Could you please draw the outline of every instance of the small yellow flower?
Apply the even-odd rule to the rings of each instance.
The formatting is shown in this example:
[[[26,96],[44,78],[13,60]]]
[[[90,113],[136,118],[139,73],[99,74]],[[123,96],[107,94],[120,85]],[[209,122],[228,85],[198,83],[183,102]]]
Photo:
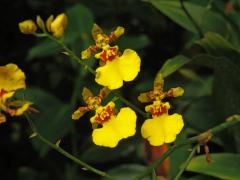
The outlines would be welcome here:
[[[25,82],[25,75],[22,70],[19,69],[17,65],[13,64],[8,64],[5,66],[0,66],[0,112],[3,111],[7,113],[12,116],[17,116],[21,115],[26,111],[27,111],[32,103],[28,102],[29,101],[16,100],[12,101],[10,100],[14,95],[16,90],[25,88],[26,87]],[[0,123],[6,122],[6,118],[4,114],[0,113]]]
[[[35,32],[36,32],[37,28],[37,27],[34,21],[32,20],[26,20],[24,21],[19,23],[19,27],[20,31],[24,34],[31,34]]]
[[[46,25],[49,32],[52,32],[54,37],[59,38],[63,36],[64,32],[68,22],[67,16],[63,13],[61,14],[59,14],[54,20],[53,16],[50,16],[47,21],[47,24]]]
[[[141,128],[141,132],[142,136],[148,140],[151,145],[155,146],[159,146],[165,143],[170,143],[174,141],[175,141],[177,134],[179,134],[182,129],[184,125],[182,117],[180,114],[174,113],[173,115],[169,115],[168,112],[170,105],[168,102],[164,103],[159,100],[158,101],[154,101],[152,105],[148,105],[145,109],[146,111],[151,113],[152,115],[152,119],[147,119],[143,124]]]
[[[122,139],[127,138],[134,135],[136,130],[136,120],[137,118],[135,112],[131,109],[127,107],[121,108],[119,113],[115,115],[115,105],[113,102],[109,102],[106,106],[102,107],[103,106],[99,106],[96,110],[96,114],[95,116],[91,118],[91,123],[94,124],[100,124],[103,126],[102,127],[94,129],[92,135],[93,141],[96,145],[114,148],[115,147],[117,146],[118,142]]]
[[[84,106],[80,106],[72,115],[72,119],[74,120],[77,120],[82,117],[85,113],[92,110],[96,110],[101,104],[102,101],[104,97],[108,95],[110,91],[109,90],[109,89],[105,87],[106,88],[101,89],[98,95],[96,96],[94,96],[90,90],[84,86],[82,94],[84,102],[88,105]]]
[[[135,79],[138,74],[140,70],[140,65],[141,61],[140,58],[135,51],[130,49],[126,49],[123,53],[122,56],[115,56],[115,53],[101,52],[105,54],[99,56],[105,58],[106,62],[106,64],[96,69],[96,74],[95,81],[99,84],[105,86],[106,86],[111,90],[120,88],[123,84],[123,81],[131,81]],[[111,57],[112,53],[115,57],[113,58]]]
[[[104,34],[103,30],[95,23],[92,29],[92,36],[95,41],[95,45],[90,46],[81,53],[83,59],[87,59],[91,57],[91,55],[97,53],[100,49],[100,53],[96,54],[95,58],[102,60],[101,64],[102,66],[96,69],[96,74],[95,81],[99,84],[107,87],[112,90],[120,88],[123,84],[123,81],[131,81],[135,79],[138,74],[140,70],[141,59],[135,51],[131,49],[126,49],[121,56],[121,52],[119,50],[118,46],[110,46],[111,43],[118,38],[124,33],[124,28],[119,26],[109,35]]]

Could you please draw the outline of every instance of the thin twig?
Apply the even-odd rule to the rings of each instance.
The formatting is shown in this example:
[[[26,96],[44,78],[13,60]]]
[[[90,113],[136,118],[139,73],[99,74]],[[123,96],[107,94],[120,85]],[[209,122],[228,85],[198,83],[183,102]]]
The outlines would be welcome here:
[[[25,114],[25,116],[29,123],[31,128],[32,128],[33,133],[37,135],[33,137],[36,137],[43,142],[53,149],[57,151],[64,156],[69,159],[70,159],[76,163],[82,166],[86,169],[94,173],[106,178],[111,179],[116,179],[114,178],[105,172],[97,169],[82,161],[76,157],[66,151],[60,147],[55,144],[54,144],[41,135],[38,131],[33,122],[29,117],[29,116]]]
[[[180,0],[180,4],[182,9],[186,15],[192,23],[193,25],[196,29],[198,33],[200,38],[202,38],[204,36],[202,31],[200,27],[199,26],[195,21],[186,8],[183,1],[185,0]]]
[[[146,113],[133,104],[129,101],[123,97],[119,95],[118,96],[115,92],[114,94],[117,95],[115,96],[119,98],[119,100],[120,100],[125,104],[132,108],[133,109],[138,113],[144,117],[147,118],[148,117],[147,114],[148,113]]]
[[[49,39],[55,42],[60,45],[63,49],[64,50],[66,51],[67,55],[69,55],[72,59],[76,61],[82,66],[83,66],[84,69],[88,70],[91,74],[95,75],[96,74],[95,70],[94,70],[89,66],[81,59],[72,51],[67,47],[63,41],[55,38],[49,34],[48,33],[46,34]]]
[[[191,152],[189,156],[182,166],[181,168],[180,166],[180,171],[178,173],[175,177],[174,180],[179,180],[179,179],[184,171],[185,171],[186,168],[195,154],[197,150],[198,146],[199,145],[195,145]]]

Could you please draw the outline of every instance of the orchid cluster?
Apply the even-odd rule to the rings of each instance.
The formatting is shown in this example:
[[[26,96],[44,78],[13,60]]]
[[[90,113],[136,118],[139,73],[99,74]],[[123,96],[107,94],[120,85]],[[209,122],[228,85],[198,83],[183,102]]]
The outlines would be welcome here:
[[[114,41],[124,34],[124,27],[118,27],[108,35],[104,33],[102,29],[95,23],[92,29],[92,34],[95,44],[82,51],[81,56],[81,61],[88,59],[92,56],[99,60],[99,65],[95,71],[95,82],[100,85],[103,86],[98,95],[93,95],[90,89],[84,88],[82,93],[83,99],[86,104],[85,106],[80,106],[72,115],[73,121],[82,118],[87,111],[92,111],[96,114],[90,118],[90,122],[93,128],[92,137],[93,142],[97,145],[113,148],[117,146],[120,140],[133,136],[136,132],[137,116],[133,108],[127,107],[123,107],[118,110],[115,106],[114,100],[103,105],[102,103],[104,98],[113,90],[121,88],[125,82],[133,81],[137,76],[140,71],[141,60],[137,52],[131,49],[126,49],[121,51],[117,45],[112,45]],[[145,111],[151,114],[152,118],[145,120],[141,128],[141,133],[143,138],[147,139],[152,146],[159,146],[165,143],[170,143],[174,141],[184,126],[183,119],[180,114],[176,114],[169,115],[168,110],[171,108],[169,102],[163,100],[167,97],[177,97],[182,95],[184,90],[179,87],[170,89],[166,92],[163,91],[164,81],[160,73],[154,81],[154,87],[152,91],[146,92],[139,95],[138,100],[143,103],[153,103],[145,107]],[[5,66],[0,66],[0,122],[5,122],[5,116],[2,112],[15,116],[21,115],[27,111],[30,107],[31,103],[27,101],[15,100],[11,100],[16,90],[25,88],[25,75],[15,64],[9,64]],[[36,23],[32,20],[27,20],[19,23],[20,31],[25,34],[31,34],[38,35],[36,32],[39,27],[44,32],[42,33],[57,39],[61,38],[64,34],[65,29],[67,25],[67,15],[61,14],[55,18],[51,15],[45,23],[40,16],[37,16]]]

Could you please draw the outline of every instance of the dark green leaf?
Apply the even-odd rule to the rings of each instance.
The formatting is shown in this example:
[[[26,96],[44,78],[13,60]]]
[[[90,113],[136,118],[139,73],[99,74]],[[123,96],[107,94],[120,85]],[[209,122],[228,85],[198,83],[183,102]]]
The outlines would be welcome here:
[[[179,169],[181,165],[181,164],[185,162],[189,154],[189,149],[192,147],[189,145],[185,145],[187,146],[184,146],[180,148],[176,149],[177,150],[173,152],[170,156],[170,171],[169,175],[170,177],[168,178],[173,179],[179,171]],[[179,135],[178,136],[176,142],[178,142],[186,140],[186,135],[184,132]]]
[[[108,173],[113,176],[119,180],[126,179],[134,179],[134,177],[135,177],[141,173],[145,170],[146,170],[146,167],[142,165],[136,164],[124,164],[126,165],[122,165],[115,168],[111,169]],[[149,180],[151,179],[150,176],[148,177],[146,177],[141,180]]]
[[[127,156],[135,151],[136,151],[136,143],[135,145],[132,141],[130,142],[123,142],[113,149],[96,146],[95,145],[84,151],[81,156],[81,159],[89,163],[103,163],[110,162],[117,159],[123,158]],[[108,158],[103,158],[103,157],[107,157]]]
[[[201,131],[206,130],[213,127],[221,122],[215,115],[217,113],[214,113],[214,104],[213,100],[211,96],[206,96],[193,101],[187,110],[184,115],[184,118],[187,122],[190,125],[194,128]]]
[[[220,153],[216,154],[211,154],[213,161],[212,163],[207,163],[206,158],[205,160],[205,155],[199,156],[196,157],[192,159],[186,169],[186,170],[199,173],[208,175],[220,178],[221,179],[235,180],[239,180],[240,178],[240,173],[239,169],[240,165],[240,155],[238,154],[223,153]]]
[[[146,35],[142,34],[141,35],[135,36],[124,36],[122,37],[116,42],[119,47],[123,50],[128,48],[135,49],[140,49],[145,47],[149,45],[150,44],[150,40]]]
[[[197,44],[201,45],[209,54],[220,57],[224,57],[228,58],[238,64],[240,64],[239,60],[240,54],[240,49],[235,46],[229,42],[220,35],[216,33],[210,32],[209,32],[204,35],[204,38],[198,41],[197,40]]]
[[[187,10],[199,27],[201,27],[204,33],[205,32],[210,31],[217,32],[225,36],[228,34],[228,28],[229,24],[219,15],[211,11],[205,7],[189,2],[184,1],[184,4]],[[193,24],[186,15],[182,9],[180,5],[180,1],[176,0],[149,0],[154,6],[164,14],[170,18],[175,22],[187,30],[194,33],[198,33],[194,25]]]
[[[50,40],[44,40],[44,41],[39,43],[35,46],[29,50],[27,57],[28,60],[30,60],[35,58],[39,58],[47,56],[58,53],[61,51],[61,48],[54,42]]]
[[[33,119],[36,126],[39,132],[46,138],[50,140],[54,143],[55,143],[60,139],[68,132],[69,132],[71,125],[71,119],[72,107],[69,106],[64,104],[55,97],[49,93],[40,89],[36,88],[29,88],[23,93],[25,94],[25,98],[33,102],[34,103],[34,107],[40,111],[40,112],[35,114],[31,114],[31,118]],[[39,151],[40,155],[43,155],[48,151],[49,147],[40,141],[36,138],[33,138],[33,144],[35,148]]]
[[[167,60],[163,65],[159,72],[157,73],[161,73],[163,78],[168,76],[176,71],[184,65],[188,63],[189,61],[190,63],[190,59],[187,58],[187,57],[180,55]]]

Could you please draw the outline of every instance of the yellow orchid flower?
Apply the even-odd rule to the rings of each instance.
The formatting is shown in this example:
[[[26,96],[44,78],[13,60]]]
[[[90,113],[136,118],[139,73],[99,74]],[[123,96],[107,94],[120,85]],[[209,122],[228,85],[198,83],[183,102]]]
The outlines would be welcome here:
[[[99,84],[105,86],[106,86],[111,90],[120,88],[123,84],[123,81],[131,81],[135,79],[137,75],[140,70],[140,65],[141,61],[140,58],[135,51],[130,49],[126,49],[123,53],[122,56],[117,56],[113,58],[110,56],[104,59],[106,62],[106,64],[96,69],[96,74],[95,81]],[[105,54],[105,50],[101,53]],[[102,55],[102,54],[98,56],[104,57]]]
[[[91,118],[90,120],[92,124],[100,124],[103,126],[102,127],[94,129],[92,135],[93,142],[97,145],[102,146],[113,148],[117,146],[118,142],[122,139],[127,138],[134,135],[136,131],[136,121],[137,117],[134,111],[131,109],[127,107],[121,108],[119,113],[117,115],[115,112],[115,105],[113,102],[109,102],[106,106],[102,107],[103,106],[99,106],[96,110],[96,115]]]
[[[25,82],[25,74],[19,69],[17,65],[13,64],[8,64],[5,66],[0,66],[0,90],[8,92],[18,90],[16,89],[21,89],[26,87]]]
[[[22,70],[19,69],[17,65],[13,64],[8,64],[5,66],[0,66],[0,124],[6,121],[6,119],[5,115],[1,113],[3,111],[11,115],[12,116],[17,116],[21,115],[26,111],[27,111],[31,104],[30,102],[26,101],[19,100],[11,101],[10,100],[14,95],[16,90],[20,89],[24,89],[26,87],[25,82],[25,75]]]
[[[138,74],[140,70],[141,59],[135,51],[131,49],[126,49],[121,56],[120,54],[118,46],[110,46],[111,43],[118,38],[124,33],[124,27],[119,27],[109,35],[104,34],[103,30],[99,26],[94,24],[92,31],[92,35],[96,45],[92,45],[82,52],[82,59],[87,59],[91,57],[91,55],[95,53],[100,49],[100,53],[96,54],[95,58],[102,60],[102,66],[96,69],[96,74],[95,81],[99,84],[107,87],[112,90],[120,88],[123,84],[123,81],[131,81],[135,79]]]
[[[175,141],[177,134],[179,134],[182,129],[184,125],[184,123],[181,115],[176,113],[175,113],[171,115],[168,114],[168,110],[170,109],[170,105],[168,102],[164,103],[159,100],[155,101],[154,101],[152,105],[149,105],[145,107],[146,112],[150,112],[152,115],[152,119],[146,119],[141,128],[141,133],[144,138],[148,140],[151,145],[155,146],[159,146],[165,143],[170,143],[174,141]]]

